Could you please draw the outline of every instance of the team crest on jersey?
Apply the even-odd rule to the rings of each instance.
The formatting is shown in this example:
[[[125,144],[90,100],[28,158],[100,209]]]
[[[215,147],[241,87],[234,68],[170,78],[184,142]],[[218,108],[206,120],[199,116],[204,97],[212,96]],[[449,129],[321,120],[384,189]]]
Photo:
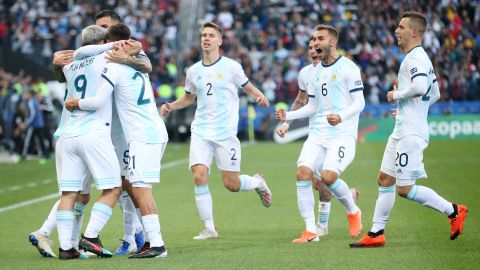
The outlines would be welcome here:
[[[415,67],[410,70],[411,75],[412,75],[418,71],[417,68],[418,67]]]
[[[217,75],[217,79],[219,80],[223,80],[223,74],[219,73]]]
[[[336,74],[333,74],[331,78],[332,81],[335,81],[337,77],[336,78]]]

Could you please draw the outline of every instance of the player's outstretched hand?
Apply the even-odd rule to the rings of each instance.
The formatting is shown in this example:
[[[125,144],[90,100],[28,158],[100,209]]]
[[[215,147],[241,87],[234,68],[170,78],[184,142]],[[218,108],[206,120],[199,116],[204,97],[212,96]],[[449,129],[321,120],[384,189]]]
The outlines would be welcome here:
[[[327,116],[327,120],[330,125],[335,126],[341,122],[341,117],[337,114],[328,114]]]
[[[288,123],[284,122],[282,125],[282,127],[280,129],[276,130],[277,135],[278,135],[282,138],[284,138],[285,135],[288,131],[289,127]]]
[[[78,105],[78,100],[74,99],[71,97],[69,97],[65,102],[65,106],[68,111],[72,112]]]
[[[264,107],[269,107],[270,104],[269,103],[268,99],[263,95],[260,96],[256,98],[256,103],[261,106]]]
[[[162,105],[160,111],[161,111],[161,115],[165,117],[166,116],[171,112],[171,108],[170,103],[166,103]]]
[[[286,121],[286,111],[283,109],[278,109],[275,113],[275,118],[278,120],[282,121]]]
[[[54,53],[53,60],[53,65],[55,66],[62,67],[68,64],[73,61],[73,58],[74,50],[65,50],[63,51],[58,51]]]

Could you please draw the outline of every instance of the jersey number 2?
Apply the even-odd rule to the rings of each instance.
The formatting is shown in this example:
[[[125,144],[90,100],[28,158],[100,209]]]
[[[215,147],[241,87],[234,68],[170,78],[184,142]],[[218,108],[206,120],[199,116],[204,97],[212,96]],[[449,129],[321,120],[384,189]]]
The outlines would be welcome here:
[[[142,85],[141,89],[140,94],[137,101],[137,105],[143,105],[151,103],[149,98],[145,99],[144,100],[145,86],[145,80],[141,73],[140,72],[136,72],[132,78],[132,79],[136,80],[139,76],[140,77],[142,81]]]
[[[213,95],[212,91],[211,93],[212,85],[211,83],[207,83],[208,91],[207,89],[207,94],[205,95],[209,96]]]

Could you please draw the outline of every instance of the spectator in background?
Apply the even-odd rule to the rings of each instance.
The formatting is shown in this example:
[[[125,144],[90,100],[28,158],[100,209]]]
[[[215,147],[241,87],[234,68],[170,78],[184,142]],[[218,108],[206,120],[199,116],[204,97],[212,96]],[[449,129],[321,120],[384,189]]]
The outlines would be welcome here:
[[[45,144],[45,137],[44,130],[45,124],[38,100],[35,95],[39,95],[32,91],[24,91],[23,96],[24,100],[26,104],[27,112],[25,122],[21,125],[21,129],[26,131],[22,154],[22,158],[26,159],[32,140],[35,145],[37,153],[42,159],[38,160],[40,164],[45,164],[46,160],[50,158],[50,153],[47,148]]]

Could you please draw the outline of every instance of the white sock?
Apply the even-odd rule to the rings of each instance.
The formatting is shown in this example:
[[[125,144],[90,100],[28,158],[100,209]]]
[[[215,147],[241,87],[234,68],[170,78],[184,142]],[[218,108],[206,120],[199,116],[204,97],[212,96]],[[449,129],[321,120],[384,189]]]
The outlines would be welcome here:
[[[136,209],[129,195],[125,192],[119,197],[123,199],[118,201],[121,206],[123,216],[123,220],[124,234],[123,240],[131,244],[135,243],[135,235],[137,228],[138,217],[136,211]]]
[[[200,217],[204,223],[206,229],[215,230],[215,227],[213,219],[213,213],[212,206],[213,204],[211,194],[209,190],[208,184],[200,186],[195,185],[195,196],[196,204]]]
[[[68,250],[72,248],[73,246],[71,240],[72,233],[74,220],[74,215],[73,211],[69,210],[58,210],[56,213],[56,220],[59,240],[60,244],[60,248],[64,250]]]
[[[39,230],[40,233],[47,236],[50,236],[53,230],[57,227],[56,218],[57,209],[60,201],[59,199],[53,206],[47,218]]]
[[[305,222],[306,230],[313,233],[316,233],[314,208],[315,202],[312,187],[312,182],[309,180],[305,181],[296,181],[297,193],[297,202],[300,213]]]
[[[144,227],[150,243],[150,247],[160,247],[164,245],[164,243],[161,234],[159,219],[157,214],[150,214],[152,215],[147,215],[142,217],[142,221],[144,225]]]
[[[386,224],[389,217],[390,212],[394,205],[396,196],[396,185],[386,187],[380,186],[378,187],[379,194],[376,201],[372,227],[370,231],[374,233],[384,229]]]
[[[320,227],[325,228],[329,227],[328,226],[329,216],[330,214],[331,202],[325,202],[319,201],[318,212],[318,219],[317,223]]]
[[[136,214],[138,219],[141,224],[142,228],[142,230],[141,230],[144,237],[145,242],[146,242],[150,241],[148,239],[148,235],[146,234],[144,225],[142,219],[142,215],[140,209],[141,208],[136,208],[135,211],[136,209]]]
[[[78,245],[79,237],[83,223],[84,212],[87,205],[76,202],[74,206],[74,212],[75,216],[72,233],[71,238],[72,243],[75,247],[76,246]]]
[[[240,191],[246,191],[253,190],[260,187],[262,184],[263,180],[260,179],[256,177],[254,177],[247,175],[240,175]]]
[[[350,190],[348,186],[342,179],[338,178],[332,185],[328,186],[329,189],[332,193],[347,209],[348,214],[352,214],[357,212],[359,209],[355,203]]]
[[[418,202],[423,205],[443,213],[447,215],[451,215],[454,211],[452,203],[449,202],[439,195],[433,190],[427,187],[422,186],[414,185],[410,191],[407,196],[408,199]]]
[[[112,214],[112,208],[109,206],[100,202],[96,202],[93,206],[89,222],[85,231],[84,236],[88,238],[94,238],[98,237],[99,234],[108,221]]]

